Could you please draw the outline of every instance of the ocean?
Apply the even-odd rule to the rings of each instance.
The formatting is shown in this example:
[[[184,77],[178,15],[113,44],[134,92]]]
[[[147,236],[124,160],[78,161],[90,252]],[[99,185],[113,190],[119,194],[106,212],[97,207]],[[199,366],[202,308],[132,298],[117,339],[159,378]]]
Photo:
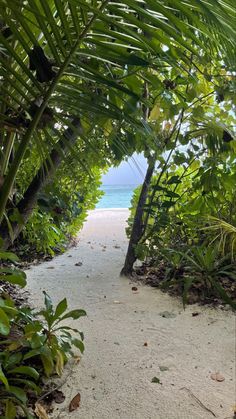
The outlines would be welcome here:
[[[97,204],[96,207],[97,209],[108,208],[129,208],[134,189],[138,186],[136,185],[102,185],[100,189],[104,192],[104,194],[101,199]]]

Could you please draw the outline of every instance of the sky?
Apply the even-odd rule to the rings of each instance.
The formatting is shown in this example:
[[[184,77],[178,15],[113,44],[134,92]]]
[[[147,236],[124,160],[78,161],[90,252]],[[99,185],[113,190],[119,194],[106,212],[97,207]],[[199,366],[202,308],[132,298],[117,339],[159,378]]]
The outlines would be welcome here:
[[[145,157],[141,154],[137,154],[135,153],[132,157],[127,160],[129,161],[123,161],[118,167],[114,168],[110,168],[108,172],[102,177],[102,183],[105,185],[134,185],[139,184],[143,181],[145,174],[147,166]]]

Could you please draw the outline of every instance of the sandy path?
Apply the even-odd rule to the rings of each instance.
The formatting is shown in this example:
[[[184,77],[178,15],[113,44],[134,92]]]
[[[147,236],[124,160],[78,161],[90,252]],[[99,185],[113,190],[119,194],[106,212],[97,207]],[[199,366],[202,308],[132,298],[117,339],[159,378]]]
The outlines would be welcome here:
[[[75,365],[69,378],[63,389],[67,396],[64,405],[57,405],[53,417],[80,419],[195,419],[214,418],[213,414],[203,408],[185,388],[189,389],[218,418],[233,418],[234,392],[235,319],[231,312],[202,308],[191,306],[184,311],[180,302],[151,288],[139,286],[139,293],[133,293],[128,280],[118,278],[124,257],[127,242],[123,228],[128,214],[126,210],[98,210],[91,213],[80,236],[80,242],[78,246],[51,261],[32,268],[28,273],[28,281],[34,304],[40,306],[42,299],[41,291],[46,289],[55,302],[67,296],[72,309],[78,307],[86,309],[88,317],[72,324],[85,332],[86,350],[79,365]],[[70,414],[68,410],[69,401],[77,392],[81,392],[81,405],[78,410]],[[214,382],[210,377],[211,372],[220,372],[225,378],[225,382]],[[163,318],[159,313],[166,311],[174,313],[174,318]],[[160,378],[162,384],[150,382],[154,376]],[[198,317],[191,316],[194,311],[199,311]],[[161,371],[159,367],[166,367],[167,371]],[[78,262],[82,262],[82,266],[74,266]]]

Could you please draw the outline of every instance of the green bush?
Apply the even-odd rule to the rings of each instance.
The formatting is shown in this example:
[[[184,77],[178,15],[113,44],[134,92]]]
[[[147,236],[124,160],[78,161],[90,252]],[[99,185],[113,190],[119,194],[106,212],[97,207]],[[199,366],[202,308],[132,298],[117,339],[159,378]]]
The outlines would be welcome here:
[[[23,240],[31,246],[36,249],[37,252],[41,252],[53,255],[55,248],[61,249],[62,250],[66,240],[65,236],[59,228],[55,224],[52,216],[47,213],[43,213],[38,210],[35,210],[30,218],[23,231]]]
[[[74,355],[74,348],[77,348],[82,354],[84,350],[83,338],[83,333],[66,325],[65,320],[70,318],[74,320],[86,315],[85,311],[81,309],[76,309],[71,311],[67,311],[67,300],[63,298],[54,309],[51,299],[45,291],[44,294],[44,309],[38,312],[28,307],[17,307],[12,299],[4,293],[0,298],[0,335],[1,339],[0,360],[0,399],[4,407],[4,419],[13,419],[17,417],[18,406],[24,411],[26,417],[31,418],[27,408],[29,391],[33,391],[36,395],[40,394],[42,387],[42,377],[56,374],[61,375],[65,364],[70,356]],[[0,279],[10,283],[25,286],[26,282],[24,273],[20,270],[13,267],[2,267],[1,272]],[[1,252],[0,257],[2,261],[10,260],[13,263],[18,260],[14,254],[7,252]]]
[[[219,152],[213,159],[209,153],[198,158],[190,153],[192,159],[188,159],[188,149],[182,156],[182,166],[176,163],[175,153],[173,159],[160,177],[160,171],[153,177],[147,200],[144,209],[143,219],[144,231],[142,238],[136,246],[136,252],[137,258],[157,265],[164,260],[166,267],[163,279],[165,287],[179,280],[181,284],[185,303],[187,294],[196,280],[200,281],[205,291],[220,296],[221,299],[235,307],[222,287],[222,281],[224,277],[236,279],[234,262],[236,254],[235,250],[236,212],[235,201],[236,189],[235,185],[236,175],[234,161],[230,162],[227,154]],[[140,186],[135,190],[132,200],[132,205],[127,232],[129,236],[140,192]],[[179,275],[179,266],[184,269],[184,275]]]

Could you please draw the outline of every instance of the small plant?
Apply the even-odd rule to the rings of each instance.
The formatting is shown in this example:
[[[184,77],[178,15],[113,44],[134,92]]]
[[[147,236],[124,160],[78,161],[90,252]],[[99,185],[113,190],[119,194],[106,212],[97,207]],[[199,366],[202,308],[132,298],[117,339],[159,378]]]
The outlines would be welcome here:
[[[42,252],[46,254],[54,255],[55,248],[63,249],[63,245],[65,242],[65,237],[61,230],[56,226],[51,215],[46,213],[42,213],[37,210],[35,210],[23,231],[23,237],[31,246],[35,246],[36,252]]]
[[[203,290],[209,298],[212,293],[216,293],[225,303],[229,304],[232,308],[236,309],[236,304],[228,295],[221,284],[221,278],[227,277],[236,280],[236,269],[233,263],[228,263],[229,255],[224,257],[220,257],[218,250],[215,246],[195,246],[185,253],[179,251],[171,250],[169,255],[178,255],[178,257],[181,262],[183,273],[177,280],[181,281],[183,285],[183,302],[185,306],[188,298],[188,292],[194,283],[199,282],[203,284]],[[172,284],[177,279],[173,279],[166,283],[166,285]]]
[[[34,368],[29,366],[23,365],[23,354],[19,352],[4,351],[0,353],[0,379],[1,383],[0,388],[0,399],[4,407],[4,416],[0,417],[7,419],[14,419],[17,415],[17,406],[22,409],[27,418],[31,417],[27,408],[27,392],[30,390],[39,395],[41,390],[39,385],[37,385],[40,375],[38,371]]]
[[[65,320],[71,318],[74,320],[86,315],[85,310],[77,309],[66,312],[67,308],[67,299],[62,299],[54,310],[51,299],[48,294],[44,291],[45,299],[44,298],[45,308],[39,312],[33,313],[29,310],[21,311],[22,318],[26,323],[24,330],[24,337],[30,350],[24,357],[25,361],[34,357],[40,357],[44,369],[44,373],[48,376],[55,372],[59,375],[61,375],[63,370],[64,364],[68,359],[68,355],[73,355],[73,346],[79,349],[82,354],[84,350],[83,338],[84,339],[83,333],[71,327],[61,324]],[[79,335],[80,339],[72,335],[71,331],[75,336],[75,334]],[[43,321],[38,320],[42,317]]]
[[[74,320],[86,315],[85,310],[77,309],[67,312],[67,299],[60,301],[54,309],[52,302],[48,294],[44,291],[44,308],[38,312],[27,307],[17,307],[9,296],[3,292],[0,298],[0,397],[2,408],[0,416],[6,419],[13,419],[17,417],[19,408],[23,410],[25,417],[31,418],[27,408],[29,390],[37,395],[42,391],[42,377],[46,375],[48,377],[53,374],[61,375],[65,364],[70,356],[74,355],[73,348],[78,348],[82,354],[84,350],[83,333],[66,325],[64,321],[70,318]],[[24,287],[26,283],[26,275],[14,266],[7,267],[2,265],[0,279]],[[9,252],[1,252],[0,257],[2,261],[10,260],[13,264],[19,260],[15,255]]]

